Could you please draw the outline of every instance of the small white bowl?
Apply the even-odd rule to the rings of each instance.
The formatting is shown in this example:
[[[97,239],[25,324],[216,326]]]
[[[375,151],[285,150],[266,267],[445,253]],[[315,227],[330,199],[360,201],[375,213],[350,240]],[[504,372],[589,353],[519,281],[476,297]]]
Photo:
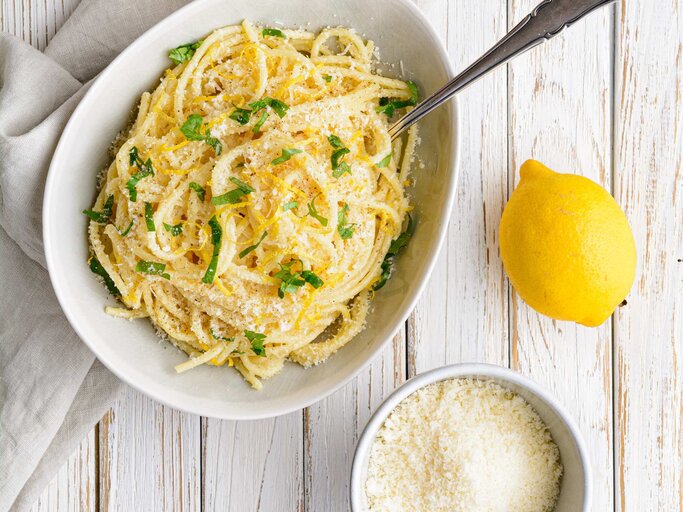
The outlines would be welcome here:
[[[400,402],[417,390],[427,385],[444,380],[460,378],[473,378],[492,381],[520,395],[534,408],[549,429],[553,439],[560,451],[561,462],[564,468],[561,484],[560,495],[554,512],[587,512],[590,508],[592,489],[592,476],[588,454],[582,437],[575,423],[561,405],[535,382],[510,369],[488,364],[456,364],[438,368],[419,375],[407,381],[385,400],[371,418],[360,437],[356,449],[352,465],[350,491],[351,508],[353,512],[365,512],[367,508],[365,485],[370,451],[378,431],[388,416]]]

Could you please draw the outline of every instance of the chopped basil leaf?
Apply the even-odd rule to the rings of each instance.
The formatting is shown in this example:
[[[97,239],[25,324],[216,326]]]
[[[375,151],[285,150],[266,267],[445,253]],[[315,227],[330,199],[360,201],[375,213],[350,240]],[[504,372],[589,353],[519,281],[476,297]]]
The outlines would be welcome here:
[[[166,272],[165,274],[166,264],[141,260],[137,262],[137,263],[135,268],[136,272],[142,273],[150,275],[158,275],[165,279],[170,279],[170,275]]]
[[[154,175],[154,172],[152,162],[150,157],[144,163],[139,156],[137,147],[132,147],[129,153],[129,158],[130,166],[135,165],[139,170],[130,177],[126,185],[129,192],[130,201],[136,202],[137,198],[137,191],[136,187],[139,181],[147,176]]]
[[[335,148],[344,148],[345,146],[337,135],[332,134],[328,136],[328,140],[331,145]]]
[[[250,119],[251,112],[250,110],[236,107],[234,111],[229,115],[229,118],[237,122],[241,125],[244,125],[248,123]]]
[[[340,236],[343,240],[350,239],[353,235],[355,227],[355,224],[348,224],[347,222],[346,215],[349,209],[348,203],[345,203],[338,213],[338,220],[337,229]]]
[[[120,236],[124,237],[127,236],[134,224],[134,219],[132,219],[126,229],[122,232],[121,231],[117,229],[119,232]]]
[[[193,43],[188,43],[177,47],[169,51],[168,57],[177,64],[190,60],[196,51],[201,45],[203,42],[201,39]]]
[[[388,251],[381,265],[381,275],[372,287],[375,292],[385,285],[391,274],[392,269],[395,256],[405,247],[413,234],[415,229],[415,223],[410,215],[408,215],[408,224],[405,231],[391,243]]]
[[[294,148],[289,149],[282,149],[281,156],[274,159],[271,163],[273,165],[278,165],[283,163],[287,161],[294,155],[302,152],[302,150]]]
[[[218,196],[212,197],[211,203],[215,205],[230,204],[235,204],[240,202],[243,196],[247,195],[255,191],[251,186],[234,177],[229,177],[230,181],[235,184],[237,188]]]
[[[164,229],[167,231],[171,232],[172,236],[177,236],[181,234],[182,234],[183,228],[183,224],[182,222],[175,225],[170,225],[166,223],[163,223]]]
[[[397,238],[392,242],[389,248],[388,255],[394,256],[398,254],[400,250],[405,247],[412,236],[414,232],[415,228],[415,223],[410,215],[408,215],[408,224],[405,231]]]
[[[253,109],[253,112],[257,112],[269,106],[281,119],[285,116],[289,107],[288,105],[281,101],[270,97],[265,97],[260,100],[249,104],[249,108]]]
[[[325,74],[323,75],[322,76],[323,80],[328,83],[331,82],[332,78],[332,76]]]
[[[298,206],[298,202],[296,201],[292,201],[283,205],[283,211],[286,211],[297,208]]]
[[[265,230],[262,235],[256,244],[249,246],[239,253],[239,258],[242,258],[251,252],[258,248],[258,247],[267,235],[269,233]]]
[[[268,111],[264,111],[259,119],[252,129],[253,134],[254,133],[259,133],[260,129],[263,125],[267,119],[268,115]]]
[[[109,223],[111,219],[113,206],[114,202],[114,195],[109,195],[105,203],[101,212],[90,210],[83,210],[83,214],[87,216],[92,220],[98,223],[105,224]]]
[[[92,256],[88,262],[90,270],[94,273],[102,278],[110,294],[117,297],[121,295],[120,291],[119,291],[114,282],[99,261],[95,256]]]
[[[335,170],[333,170],[333,177],[337,178],[341,177],[344,173],[348,173],[351,174],[351,171],[349,165],[345,162],[341,162]]]
[[[315,199],[321,194],[317,194],[307,205],[308,209],[308,215],[309,215],[319,221],[322,226],[326,227],[328,223],[328,219],[319,215],[315,205]]]
[[[378,168],[383,168],[387,167],[390,163],[392,154],[390,153],[384,157],[381,161],[376,164]]]
[[[205,199],[205,189],[197,183],[195,182],[191,182],[188,186],[197,193],[198,199],[199,197],[200,201],[204,201]]]
[[[234,337],[227,337],[221,336],[215,333],[212,326],[211,328],[210,326],[210,332],[213,338],[219,340],[230,342],[234,341]]]
[[[153,208],[151,204],[145,201],[145,219],[148,232],[152,232],[156,230],[153,217]]]
[[[270,28],[266,28],[262,30],[262,34],[264,37],[269,36],[284,38],[286,38],[285,34],[280,30],[278,29]]]
[[[203,133],[201,131],[203,124],[203,117],[198,114],[193,114],[189,116],[180,129],[187,139],[193,141],[203,141],[214,149],[216,156],[220,155],[222,151],[222,143],[216,138],[211,135],[210,130],[207,126]]]
[[[414,82],[410,81],[406,82],[411,94],[410,99],[404,100],[390,100],[386,97],[380,98],[378,107],[376,107],[376,112],[380,113],[384,112],[389,117],[393,116],[395,110],[409,106],[414,106],[418,104],[419,96],[417,86]]]
[[[282,280],[278,290],[278,296],[283,299],[286,293],[296,293],[298,289],[308,283],[316,289],[320,288],[324,284],[321,278],[313,272],[309,270],[304,270],[300,272],[292,272],[291,268],[298,260],[293,260],[286,264],[280,264],[280,270],[273,277]]]
[[[301,275],[298,272],[292,273],[291,268],[295,261],[291,261],[287,264],[279,264],[282,269],[272,276],[282,281],[278,289],[278,296],[283,299],[286,293],[295,293],[300,287],[305,285],[306,281],[301,279]]]
[[[220,253],[222,234],[222,229],[216,217],[214,215],[209,221],[209,225],[211,228],[211,240],[213,247],[212,257],[202,281],[207,284],[211,284],[214,279],[217,267],[219,253]]]
[[[324,283],[320,277],[313,272],[308,270],[301,271],[301,277],[308,283],[316,289],[320,288]]]
[[[338,136],[333,134],[328,137],[329,142],[335,149],[331,155],[331,164],[333,171],[333,177],[337,178],[341,177],[345,173],[352,173],[348,163],[341,161],[345,155],[350,153],[350,149],[346,147]]]
[[[266,350],[264,346],[264,342],[266,338],[266,335],[262,333],[259,333],[245,329],[244,334],[247,340],[251,342],[252,350],[256,355],[261,356],[266,356]]]

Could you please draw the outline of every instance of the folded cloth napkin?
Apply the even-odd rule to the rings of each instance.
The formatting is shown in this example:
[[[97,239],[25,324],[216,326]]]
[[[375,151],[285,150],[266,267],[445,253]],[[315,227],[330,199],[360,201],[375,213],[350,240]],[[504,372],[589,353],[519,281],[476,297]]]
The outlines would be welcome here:
[[[87,83],[121,51],[149,27],[182,5],[186,0],[84,0],[42,53],[10,35],[0,32],[0,511],[28,509],[32,505],[67,457],[111,405],[124,385],[98,362],[69,326],[54,296],[45,267],[41,231],[42,197],[47,170],[62,129],[87,88]]]

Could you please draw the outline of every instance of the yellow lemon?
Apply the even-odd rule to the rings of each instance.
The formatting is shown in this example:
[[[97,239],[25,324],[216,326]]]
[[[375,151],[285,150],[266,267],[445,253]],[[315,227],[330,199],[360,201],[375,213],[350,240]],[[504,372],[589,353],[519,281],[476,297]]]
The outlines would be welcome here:
[[[634,238],[625,215],[611,195],[603,188],[589,179],[576,175],[556,173],[537,161],[529,160],[520,168],[520,181],[504,210],[500,226],[500,249],[506,272],[515,290],[532,307],[540,313],[559,320],[570,320],[588,326],[601,325],[625,298],[634,282],[636,259]]]

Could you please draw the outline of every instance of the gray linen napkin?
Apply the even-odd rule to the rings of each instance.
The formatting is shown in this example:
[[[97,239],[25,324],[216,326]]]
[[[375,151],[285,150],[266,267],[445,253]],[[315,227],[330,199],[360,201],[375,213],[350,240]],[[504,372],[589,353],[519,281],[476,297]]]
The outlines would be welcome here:
[[[53,151],[66,122],[87,88],[86,84],[122,50],[149,27],[185,3],[185,0],[84,0],[42,53],[10,35],[0,32],[0,511],[29,509],[71,452],[112,404],[124,385],[98,362],[69,326],[54,296],[45,267],[41,231],[42,198],[46,175]]]

